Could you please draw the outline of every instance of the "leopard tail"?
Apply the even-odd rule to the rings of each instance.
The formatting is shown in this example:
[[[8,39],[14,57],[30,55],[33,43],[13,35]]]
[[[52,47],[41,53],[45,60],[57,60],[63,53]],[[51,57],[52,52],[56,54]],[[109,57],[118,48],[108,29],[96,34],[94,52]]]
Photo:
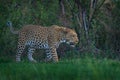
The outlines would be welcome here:
[[[18,34],[19,32],[20,31],[15,31],[12,25],[12,22],[8,21],[7,24],[7,25],[10,29],[10,31],[14,34]]]

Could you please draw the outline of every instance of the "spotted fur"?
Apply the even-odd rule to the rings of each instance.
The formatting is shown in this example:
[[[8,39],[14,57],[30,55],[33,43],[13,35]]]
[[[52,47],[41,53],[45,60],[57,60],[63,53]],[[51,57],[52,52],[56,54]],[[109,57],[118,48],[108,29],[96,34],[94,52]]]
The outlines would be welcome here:
[[[36,61],[32,56],[36,48],[37,49],[43,49],[47,50],[45,51],[47,56],[46,59],[48,61],[53,60],[54,62],[58,62],[58,57],[56,49],[58,48],[60,43],[65,42],[71,45],[72,46],[73,46],[78,43],[78,40],[77,35],[75,31],[71,29],[63,27],[60,27],[56,25],[54,25],[50,27],[43,27],[36,25],[27,25],[23,27],[23,28],[18,31],[17,31],[19,36],[18,41],[18,48],[16,56],[16,60],[17,62],[21,61],[21,55],[23,52],[26,46],[28,47],[28,57],[29,61],[36,62]],[[15,31],[13,30],[12,30],[10,31]],[[11,25],[10,27],[12,27]]]

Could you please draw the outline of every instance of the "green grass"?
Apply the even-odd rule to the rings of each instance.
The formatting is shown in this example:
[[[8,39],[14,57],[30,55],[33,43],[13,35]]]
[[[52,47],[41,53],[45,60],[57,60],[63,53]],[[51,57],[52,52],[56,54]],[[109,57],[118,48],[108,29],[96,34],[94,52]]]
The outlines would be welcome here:
[[[24,62],[18,63],[12,62],[0,63],[0,80],[119,80],[120,78],[120,62],[118,61],[108,60],[104,59],[102,60],[86,58],[87,59],[81,59],[67,60],[61,61],[57,63],[36,63]]]

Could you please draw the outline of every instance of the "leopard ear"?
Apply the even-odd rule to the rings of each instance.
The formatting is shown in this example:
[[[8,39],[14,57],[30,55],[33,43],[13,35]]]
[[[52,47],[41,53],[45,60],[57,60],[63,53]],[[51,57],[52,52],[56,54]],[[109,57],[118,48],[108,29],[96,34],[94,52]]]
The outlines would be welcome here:
[[[69,29],[64,27],[62,31],[65,35],[66,34],[69,32]]]
[[[69,31],[69,29],[64,27],[56,27],[56,30],[59,32],[63,32],[61,33],[67,34]]]

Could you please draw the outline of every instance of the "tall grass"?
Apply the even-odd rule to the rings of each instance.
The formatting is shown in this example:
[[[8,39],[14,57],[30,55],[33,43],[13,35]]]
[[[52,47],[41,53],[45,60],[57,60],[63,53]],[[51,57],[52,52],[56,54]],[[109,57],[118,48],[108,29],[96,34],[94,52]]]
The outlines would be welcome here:
[[[103,59],[104,60],[93,59],[87,58],[85,59],[79,59],[67,60],[61,61],[57,63],[30,63],[26,62],[22,63],[23,62],[19,63],[10,62],[6,63],[0,63],[0,80],[119,80],[120,78],[120,62],[116,61]]]

